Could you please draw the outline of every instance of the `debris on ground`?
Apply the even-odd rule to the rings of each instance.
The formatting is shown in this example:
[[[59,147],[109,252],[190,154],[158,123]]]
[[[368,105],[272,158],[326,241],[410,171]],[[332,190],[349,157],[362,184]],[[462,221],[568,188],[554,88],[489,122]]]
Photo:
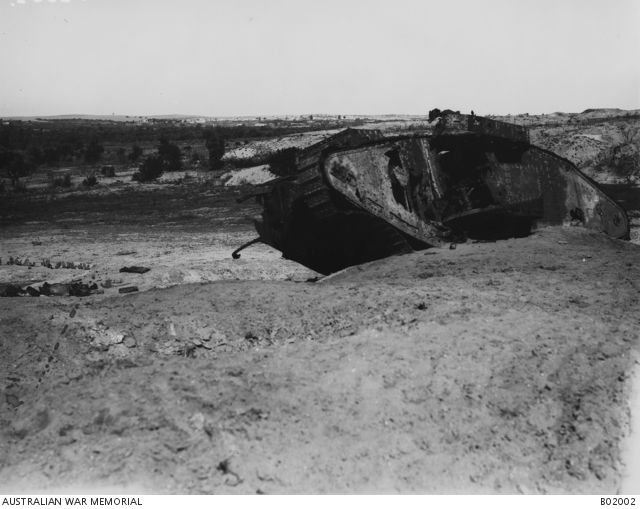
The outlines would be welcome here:
[[[118,292],[121,294],[123,294],[135,292],[139,291],[138,287],[136,286],[127,286],[129,287],[125,287],[119,288]]]
[[[13,284],[0,284],[0,297],[17,297],[27,295],[32,297],[45,296],[70,296],[83,297],[98,293],[104,293],[98,287],[96,283],[89,284],[76,281],[71,283],[59,283],[51,284],[44,282],[38,289],[30,285],[23,289],[21,286]]]
[[[26,288],[26,292],[27,292],[29,296],[35,297],[39,297],[40,296],[40,292],[31,286],[29,286]]]
[[[0,284],[0,297],[15,297],[23,294],[23,290],[18,286],[10,283],[8,284]]]
[[[151,269],[150,268],[139,266],[125,266],[120,269],[119,272],[124,273],[132,273],[143,274],[149,271]]]

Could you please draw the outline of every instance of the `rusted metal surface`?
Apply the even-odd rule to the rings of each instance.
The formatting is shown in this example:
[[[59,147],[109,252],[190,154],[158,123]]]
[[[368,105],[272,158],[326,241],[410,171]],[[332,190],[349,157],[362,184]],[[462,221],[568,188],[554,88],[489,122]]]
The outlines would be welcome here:
[[[628,238],[629,226],[625,211],[569,162],[552,153],[530,145],[527,131],[523,127],[474,116],[451,114],[437,120],[432,134],[421,133],[389,137],[377,131],[346,130],[300,152],[286,177],[280,179],[257,197],[265,210],[256,225],[261,240],[282,251],[283,255],[324,273],[394,254],[437,245],[464,237],[493,239],[527,235],[535,225],[578,225],[619,238]]]

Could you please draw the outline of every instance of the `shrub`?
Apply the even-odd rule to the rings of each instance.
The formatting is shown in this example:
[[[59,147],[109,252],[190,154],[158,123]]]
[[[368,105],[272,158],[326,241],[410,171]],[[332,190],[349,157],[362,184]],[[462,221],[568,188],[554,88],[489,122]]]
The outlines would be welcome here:
[[[155,180],[162,175],[164,169],[163,166],[163,159],[158,155],[151,155],[146,157],[139,167],[138,171],[132,176],[132,180],[143,183]]]
[[[53,187],[71,187],[71,175],[68,173],[60,177],[55,178],[52,183]]]
[[[161,138],[158,148],[158,154],[161,159],[166,171],[179,171],[181,168],[181,158],[182,156],[180,148],[176,145],[169,142],[166,138]]]
[[[131,151],[128,155],[129,160],[133,162],[137,162],[143,152],[142,148],[136,144],[134,144],[131,149]]]
[[[101,171],[102,176],[107,177],[115,177],[115,168],[111,165],[104,165],[106,166],[102,166]]]
[[[269,159],[270,168],[272,173],[280,177],[288,175],[295,169],[297,150],[294,146],[289,148],[281,149],[275,152]]]
[[[13,186],[14,193],[15,192],[20,193],[24,193],[27,191],[27,187],[25,183],[22,181],[17,181]]]
[[[10,179],[15,190],[19,190],[20,179],[29,175],[35,171],[38,166],[21,152],[12,152],[10,151],[3,154],[2,163],[6,168],[6,172]]]
[[[82,184],[87,187],[91,187],[97,184],[97,177],[94,175],[90,175],[83,180]]]
[[[86,163],[92,164],[97,162],[101,159],[104,152],[104,147],[100,144],[96,138],[92,138],[85,148],[84,158]]]
[[[225,152],[225,139],[220,129],[216,128],[208,128],[202,133],[205,140],[205,144],[209,155],[209,161],[210,169],[217,170],[221,168],[221,160]]]

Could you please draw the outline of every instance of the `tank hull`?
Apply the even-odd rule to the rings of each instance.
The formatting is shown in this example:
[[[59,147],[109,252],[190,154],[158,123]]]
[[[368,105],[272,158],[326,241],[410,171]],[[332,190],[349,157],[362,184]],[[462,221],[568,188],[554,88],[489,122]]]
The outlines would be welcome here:
[[[461,115],[439,121],[433,132],[389,137],[377,131],[348,130],[300,152],[285,177],[269,185],[256,197],[263,207],[262,218],[255,223],[261,240],[281,251],[284,256],[325,274],[353,265],[417,249],[437,246],[460,238],[495,239],[527,235],[535,225],[567,225],[581,226],[618,238],[629,238],[629,224],[625,211],[566,159],[529,144],[527,133],[518,126]]]

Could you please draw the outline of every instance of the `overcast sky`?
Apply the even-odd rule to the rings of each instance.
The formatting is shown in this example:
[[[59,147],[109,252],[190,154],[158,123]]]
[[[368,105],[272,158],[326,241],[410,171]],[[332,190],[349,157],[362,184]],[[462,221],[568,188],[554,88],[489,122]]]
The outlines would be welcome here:
[[[483,114],[570,112],[599,107],[640,108],[640,0],[103,0],[0,0],[0,115],[102,114],[143,115],[180,113],[219,116],[318,113],[349,114],[423,114],[433,107],[458,109]]]

